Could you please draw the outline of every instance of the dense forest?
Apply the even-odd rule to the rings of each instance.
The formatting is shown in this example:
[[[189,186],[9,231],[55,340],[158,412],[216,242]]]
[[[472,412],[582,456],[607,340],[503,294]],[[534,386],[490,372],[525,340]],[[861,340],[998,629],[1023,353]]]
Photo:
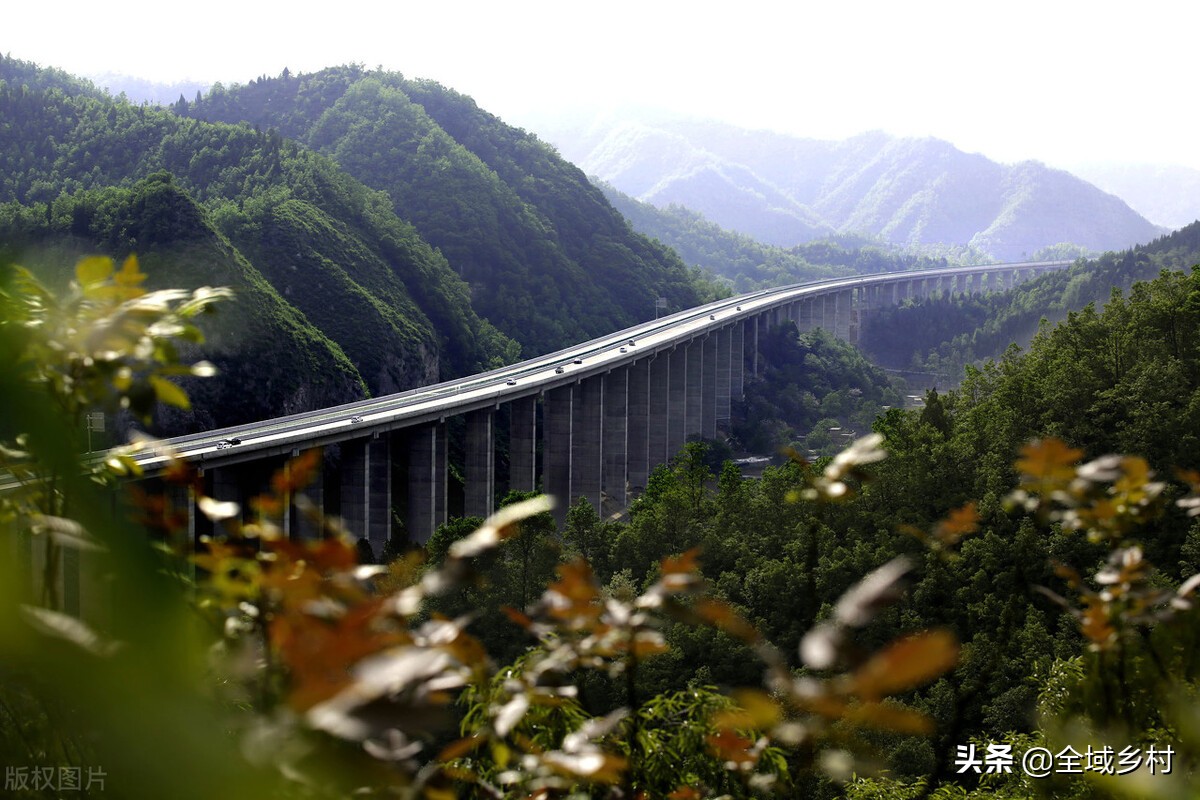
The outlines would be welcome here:
[[[412,223],[422,237],[436,247],[469,285],[474,308],[533,355],[620,329],[653,316],[655,297],[666,297],[673,311],[695,305],[712,291],[698,276],[689,272],[673,252],[632,232],[627,223],[580,171],[530,134],[511,128],[464,96],[429,81],[409,81],[397,73],[371,72],[351,65],[310,74],[259,78],[244,86],[216,87],[192,103],[183,98],[171,108],[179,116],[229,123],[243,122],[278,132],[334,159],[346,173],[390,197],[396,215]]]
[[[0,229],[7,252],[40,272],[64,261],[64,254],[99,251],[119,255],[137,251],[163,286],[229,285],[239,298],[214,332],[212,359],[227,377],[202,385],[191,417],[163,429],[203,428],[251,420],[413,387],[515,358],[519,348],[473,312],[466,287],[438,254],[375,193],[340,172],[332,162],[277,135],[245,127],[180,121],[167,112],[96,96],[84,85],[72,88],[56,73],[21,73],[18,62],[6,58],[0,92],[0,106],[11,123],[2,142]],[[60,284],[68,276],[47,276]]]
[[[300,454],[244,510],[210,496],[199,468],[180,462],[142,482],[130,448],[83,460],[83,415],[97,407],[186,429],[309,408],[467,372],[654,314],[642,296],[690,305],[716,289],[664,246],[634,233],[595,187],[543,145],[439,85],[349,67],[214,90],[165,110],[117,101],[62,73],[0,59],[0,398],[0,752],[15,754],[4,788],[16,798],[57,796],[40,771],[129,797],[670,798],[1084,798],[1188,796],[1200,775],[1200,653],[1195,604],[1200,568],[1200,266],[1200,225],[995,295],[923,300],[878,312],[864,328],[865,351],[880,362],[962,372],[961,384],[907,411],[886,376],[852,345],[789,324],[760,332],[759,380],[749,378],[727,442],[689,442],[618,518],[576,501],[558,530],[546,498],[510,493],[495,518],[452,520],[420,548],[394,541],[375,565],[357,532],[305,502],[304,485],[319,478],[317,451]],[[1040,748],[1089,767],[1039,779],[1022,770],[972,770],[967,752],[1021,758]],[[1123,784],[1093,752],[1172,752],[1175,771],[1152,761]],[[724,458],[731,447],[762,451],[792,442],[780,462],[749,478]],[[317,522],[321,539],[289,541],[281,520],[293,508]],[[889,255],[827,246],[822,260],[836,271]],[[683,212],[676,224],[708,234],[712,250],[758,258]],[[769,254],[779,270],[816,262],[804,249]],[[196,539],[179,497],[205,517],[213,535]]]
[[[833,455],[857,435],[868,433],[876,417],[888,408],[901,406],[903,385],[866,360],[860,351],[820,329],[802,334],[792,324],[761,330],[759,337],[759,375],[746,381],[745,396],[734,404],[729,444],[735,450],[759,454],[775,454],[787,446],[813,451],[811,455]]]
[[[152,402],[187,403],[166,376],[206,371],[180,363],[171,339],[191,337],[197,315],[220,298],[207,290],[145,295],[139,264],[81,260],[61,301],[25,272],[6,269],[0,288],[5,317],[22,325],[0,325],[3,388],[14,412],[3,420],[1,466],[24,477],[21,490],[0,495],[0,512],[45,537],[17,536],[16,552],[45,547],[43,586],[54,587],[58,551],[84,549],[71,570],[122,575],[107,613],[88,607],[84,622],[63,614],[80,596],[52,590],[21,600],[30,580],[0,560],[0,643],[5,653],[0,732],[4,746],[37,762],[102,764],[136,794],[149,796],[172,784],[183,797],[416,793],[427,798],[556,796],[709,798],[762,796],[879,798],[1180,796],[1193,778],[1200,747],[1190,733],[1197,666],[1192,574],[1200,567],[1200,270],[1170,272],[1040,330],[1025,354],[1011,350],[917,410],[892,409],[875,419],[873,435],[814,465],[799,457],[748,480],[729,462],[714,470],[700,441],[654,472],[624,521],[603,519],[583,500],[572,506],[560,532],[538,498],[511,496],[493,521],[461,520],[440,528],[423,552],[399,552],[388,566],[356,565],[354,534],[327,520],[328,539],[293,543],[278,535],[283,498],[314,476],[311,454],[275,476],[251,523],[205,494],[196,470],[180,463],[165,478],[196,493],[217,534],[194,553],[169,500],[137,491],[126,518],[73,468],[80,427],[54,423],[60,413],[76,418],[101,395],[147,413]],[[1102,765],[1040,779],[1023,770],[972,771],[967,746],[1018,760],[1039,748],[1066,760],[1091,748],[1169,754],[1153,783],[1112,784]],[[783,328],[767,350],[785,372],[793,351],[826,359],[829,389],[870,380],[819,335],[807,340]],[[131,469],[121,453],[89,467],[94,480]],[[162,737],[184,714],[191,734]],[[142,314],[128,318],[124,301],[144,297]],[[190,766],[148,771],[146,761]],[[111,380],[118,366],[136,379]]]
[[[211,333],[211,358],[225,377],[196,385],[192,410],[164,413],[157,429],[166,434],[231,424],[393,392],[476,371],[595,336],[654,316],[654,297],[665,296],[674,309],[694,305],[715,290],[665,248],[634,233],[581,174],[531,137],[511,129],[447,90],[347,68],[304,78],[283,77],[231,90],[216,86],[206,101],[176,104],[175,111],[233,111],[274,86],[303,107],[271,126],[204,121],[108,97],[87,83],[7,57],[0,64],[0,112],[8,122],[0,142],[0,237],[8,259],[17,259],[60,285],[69,277],[52,271],[81,253],[139,254],[162,286],[229,285],[239,299]],[[327,148],[337,161],[286,135],[321,119],[325,136],[350,121],[369,113],[350,128],[409,140],[389,146],[388,169],[362,167],[378,161],[380,142],[352,139]],[[455,134],[488,156],[488,164],[459,145],[401,87],[439,113]],[[385,184],[372,187],[352,177],[353,171]],[[396,119],[406,119],[420,130],[403,132]]]
[[[634,199],[607,185],[602,185],[606,197],[630,222],[634,229],[671,247],[689,264],[717,276],[737,293],[845,275],[944,267],[950,264],[987,263],[982,254],[954,248],[938,248],[954,252],[947,255],[910,252],[861,236],[843,235],[786,248],[763,244],[746,235],[727,230],[707,220],[704,216],[681,205],[670,205],[662,209]]]
[[[1045,274],[1008,292],[949,296],[943,294],[924,299],[912,298],[900,306],[873,310],[863,325],[860,347],[878,364],[895,368],[924,370],[944,376],[945,383],[954,384],[965,366],[1000,356],[1012,343],[1025,344],[1034,336],[1043,320],[1055,322],[1090,303],[1104,305],[1114,288],[1126,290],[1136,281],[1152,278],[1162,269],[1190,269],[1200,248],[1200,224],[1193,225],[1122,253],[1108,253],[1092,260],[1080,260],[1069,270]]]
[[[1006,742],[1037,734],[1038,716],[1053,688],[1085,706],[1087,640],[1070,611],[1034,590],[1040,585],[1066,595],[1073,586],[1055,561],[1094,572],[1108,555],[1101,543],[1065,526],[1042,527],[1038,518],[1015,513],[1004,501],[1019,479],[1014,463],[1026,442],[1052,434],[1080,449],[1075,457],[1097,458],[1109,453],[1136,452],[1164,470],[1200,465],[1200,273],[1168,273],[1112,300],[1102,313],[1090,307],[1039,333],[1025,354],[1013,352],[969,374],[958,391],[928,394],[923,409],[886,411],[875,423],[887,453],[852,504],[827,506],[788,502],[806,483],[801,463],[768,468],[760,480],[745,479],[731,463],[714,472],[700,443],[691,444],[671,465],[658,470],[624,522],[603,521],[584,500],[572,508],[560,540],[550,526],[538,528],[488,566],[486,587],[442,607],[445,612],[527,606],[564,556],[586,556],[600,585],[617,594],[651,586],[665,557],[699,547],[701,570],[716,594],[802,668],[800,642],[859,577],[901,555],[918,563],[905,600],[856,633],[856,646],[871,651],[898,634],[931,627],[952,630],[962,644],[962,657],[953,671],[907,700],[939,723],[933,738],[866,737],[896,781],[924,780],[975,788],[978,776],[957,776],[950,762],[957,745],[973,741]],[[638,696],[665,697],[689,687],[755,685],[762,668],[751,646],[727,632],[674,621],[662,631],[669,651],[639,666]],[[1200,524],[1179,509],[1163,511],[1137,538],[1147,561],[1162,566],[1158,585],[1174,587],[1200,569]],[[1147,705],[1144,664],[1118,688],[1131,693],[1132,735],[1153,737],[1162,710]],[[503,616],[488,611],[477,630],[492,652],[518,656],[525,646],[518,626],[505,627]],[[624,701],[624,686],[592,676],[581,686],[584,711],[599,717]],[[956,508],[970,521],[954,556],[922,539]],[[435,561],[480,521],[470,520],[442,528],[429,546]],[[794,796],[836,796],[836,786],[811,776],[793,786]],[[887,781],[857,787],[863,798],[908,796]],[[1008,782],[1015,798],[1029,789],[1015,778]],[[1173,664],[1177,651],[1167,648],[1162,657]]]

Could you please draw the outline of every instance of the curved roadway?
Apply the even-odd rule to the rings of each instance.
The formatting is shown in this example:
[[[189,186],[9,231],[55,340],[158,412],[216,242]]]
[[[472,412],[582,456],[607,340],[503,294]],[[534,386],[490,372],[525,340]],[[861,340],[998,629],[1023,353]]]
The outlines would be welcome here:
[[[411,426],[531,395],[633,362],[685,342],[708,331],[803,298],[872,284],[1012,269],[1054,270],[1073,262],[1055,261],[874,274],[810,282],[774,289],[762,290],[715,302],[641,324],[577,345],[495,370],[395,394],[284,417],[165,440],[167,446],[198,465],[232,463],[365,436],[373,432]],[[151,474],[168,459],[152,450],[139,456],[137,460]]]

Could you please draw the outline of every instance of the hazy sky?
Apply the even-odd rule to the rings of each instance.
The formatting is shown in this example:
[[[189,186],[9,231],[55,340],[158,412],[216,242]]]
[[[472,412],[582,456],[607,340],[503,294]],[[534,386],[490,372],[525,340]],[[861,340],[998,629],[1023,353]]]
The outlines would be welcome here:
[[[482,107],[518,125],[572,106],[598,107],[629,103],[807,136],[838,138],[877,128],[899,135],[933,135],[1004,162],[1033,157],[1059,166],[1084,161],[1177,163],[1200,168],[1200,150],[1193,124],[1197,55],[1194,42],[1200,6],[1178,0],[1131,3],[991,0],[852,2],[674,2],[611,0],[604,2],[435,2],[264,4],[218,0],[184,5],[156,2],[9,4],[0,36],[0,51],[77,74],[125,73],[168,83],[186,78],[229,83],[353,61],[397,70],[409,77],[431,78],[474,97]]]

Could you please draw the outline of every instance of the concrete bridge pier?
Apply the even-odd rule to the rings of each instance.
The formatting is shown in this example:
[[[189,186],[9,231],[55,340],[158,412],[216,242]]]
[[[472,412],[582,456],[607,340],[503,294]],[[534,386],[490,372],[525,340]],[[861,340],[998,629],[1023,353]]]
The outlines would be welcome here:
[[[563,507],[573,504],[579,497],[586,497],[598,513],[602,512],[603,456],[604,428],[605,384],[604,376],[597,375],[583,380],[576,385],[576,394],[572,417],[573,427],[570,455],[570,487],[569,498]]]
[[[827,295],[820,295],[811,300],[813,313],[812,322],[812,329],[818,329],[829,330],[830,322],[830,315]]]
[[[815,314],[814,305],[815,301],[812,299],[805,299],[798,304],[799,308],[798,330],[802,333],[809,332],[815,328]]]
[[[861,312],[868,312],[876,310],[879,306],[881,293],[880,287],[876,285],[869,285],[861,288],[860,303],[860,319],[861,317]]]
[[[857,344],[859,340],[861,321],[864,313],[862,309],[863,299],[862,291],[859,290],[853,295],[850,302],[848,336],[847,341],[853,344]]]
[[[745,338],[745,330],[748,322],[741,321],[734,324],[731,329],[730,373],[731,391],[731,396],[740,400],[744,397]]]
[[[752,375],[756,379],[759,375],[759,330],[761,317],[757,316],[752,319],[751,346],[751,353]]]
[[[601,484],[602,495],[623,509],[627,503],[627,489],[630,458],[629,426],[630,412],[630,378],[628,368],[619,367],[603,376],[603,403],[602,456],[603,470]],[[604,510],[597,506],[597,512],[603,514]]]
[[[392,500],[392,467],[391,436],[382,432],[368,439],[350,440],[341,444],[341,482],[342,518],[351,535],[367,538],[376,556],[380,555],[390,535]]]
[[[689,438],[703,434],[703,404],[704,346],[703,339],[694,339],[686,345],[686,402],[684,432],[684,441],[671,451],[673,456]]]
[[[681,344],[670,351],[669,358],[670,369],[669,374],[669,408],[667,416],[667,446],[664,463],[682,448],[687,438],[687,415],[689,404],[689,384],[688,380],[690,344]]]
[[[672,384],[671,351],[662,351],[654,355],[649,361],[649,408],[647,434],[648,445],[647,462],[648,471],[652,471],[657,465],[666,463],[670,456],[668,428],[671,423],[674,394],[671,390]]]
[[[702,356],[701,401],[701,429],[700,434],[703,438],[711,440],[716,438],[717,373],[718,349],[718,341],[715,333],[710,333],[701,340]]]
[[[469,412],[466,416],[466,441],[465,464],[464,515],[486,517],[495,511],[495,458],[494,409],[489,408]]]
[[[650,371],[653,358],[643,358],[630,365],[627,369],[626,466],[626,480],[629,492],[636,496],[644,490],[652,464],[650,454]]]
[[[368,443],[367,450],[369,474],[368,495],[368,521],[364,531],[370,542],[376,557],[380,556],[391,534],[393,499],[393,464],[391,436],[385,432],[373,437]]]
[[[715,429],[728,432],[731,418],[732,363],[735,359],[733,349],[733,327],[741,328],[739,324],[722,328],[712,334],[716,346]],[[740,350],[735,356],[740,357]]]
[[[837,291],[833,296],[834,310],[833,332],[836,337],[846,341],[850,341],[851,313],[851,290]]]
[[[564,521],[572,492],[572,478],[573,422],[577,385],[567,385],[545,391],[543,406],[543,460],[543,491],[556,499],[557,504],[553,513],[560,527]]]
[[[534,491],[537,487],[537,440],[536,436],[537,396],[530,396],[516,399],[509,403],[509,456],[510,460],[509,479],[509,490],[514,491]]]
[[[410,540],[415,543],[425,543],[438,527],[447,521],[447,446],[446,427],[443,421],[418,426],[409,430],[408,453],[408,504],[406,524]]]

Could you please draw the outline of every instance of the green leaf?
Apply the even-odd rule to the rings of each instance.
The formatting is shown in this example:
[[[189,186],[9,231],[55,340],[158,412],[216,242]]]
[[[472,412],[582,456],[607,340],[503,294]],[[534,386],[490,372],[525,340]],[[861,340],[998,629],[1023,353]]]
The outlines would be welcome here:
[[[114,263],[112,259],[107,257],[94,256],[81,259],[77,264],[75,273],[77,281],[83,286],[87,286],[107,280],[114,273]]]
[[[123,264],[122,269],[114,275],[114,279],[115,283],[123,287],[129,288],[136,287],[148,277],[140,271],[136,255],[130,254]]]
[[[158,376],[150,376],[149,380],[153,387],[159,401],[185,410],[190,409],[190,401],[185,391],[172,382]]]

